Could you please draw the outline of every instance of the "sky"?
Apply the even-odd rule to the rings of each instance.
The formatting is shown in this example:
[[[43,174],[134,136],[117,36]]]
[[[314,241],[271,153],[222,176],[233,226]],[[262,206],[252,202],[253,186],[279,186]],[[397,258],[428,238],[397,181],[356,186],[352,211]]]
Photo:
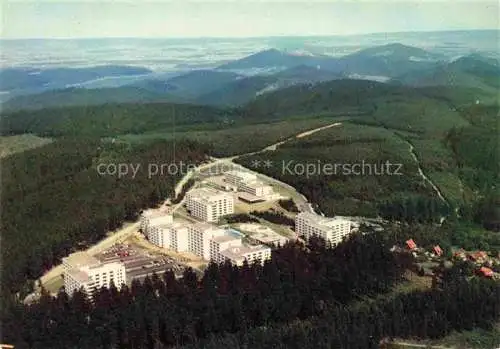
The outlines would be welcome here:
[[[388,32],[487,29],[499,29],[499,6],[497,1],[425,0],[413,1],[386,0],[352,1],[256,1],[220,1],[216,2],[200,1],[138,1],[120,1],[102,0],[72,1],[48,0],[26,1],[1,0],[2,14],[0,26],[2,38],[77,38],[122,37],[238,37],[313,35],[345,35]]]

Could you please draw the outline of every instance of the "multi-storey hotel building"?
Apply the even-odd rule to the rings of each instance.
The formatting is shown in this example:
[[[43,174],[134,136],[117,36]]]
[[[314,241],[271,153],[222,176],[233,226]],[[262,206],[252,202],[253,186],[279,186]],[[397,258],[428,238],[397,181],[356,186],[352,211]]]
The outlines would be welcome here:
[[[210,260],[211,260],[217,263],[222,263],[227,259],[220,253],[223,251],[232,247],[242,247],[242,241],[241,237],[232,236],[232,235],[227,234],[222,236],[216,236],[210,240]]]
[[[147,235],[150,242],[158,246],[165,248],[171,249],[178,252],[183,252],[189,250],[188,237],[188,226],[190,225],[186,223],[176,222],[165,224],[153,224],[148,227],[148,231]]]
[[[219,236],[223,236],[226,234],[225,230],[218,227],[214,225],[207,223],[198,223],[190,226],[189,229],[188,239],[189,243],[189,251],[201,257],[206,260],[211,260],[210,247],[210,241],[214,238]]]
[[[102,287],[110,287],[112,283],[119,289],[126,281],[126,274],[124,264],[120,262],[104,263],[84,252],[77,252],[63,259],[64,277],[64,287],[67,294],[71,296],[75,291],[81,289],[90,297],[93,295],[94,291]]]
[[[323,217],[312,213],[302,212],[296,216],[296,231],[298,235],[303,235],[307,240],[313,236],[321,237],[321,238],[334,244],[341,242],[344,237],[350,234],[351,230],[351,221],[339,218],[331,218]]]
[[[147,237],[148,233],[148,228],[153,225],[168,224],[173,223],[173,218],[172,214],[165,211],[155,210],[146,210],[141,214],[140,219],[140,229]]]
[[[221,191],[210,188],[200,188],[198,189],[193,189],[186,194],[186,206],[191,215],[206,222],[218,222],[219,217],[234,213],[234,199],[232,195]]]
[[[243,244],[239,246],[232,246],[226,249],[219,252],[219,257],[218,262],[223,262],[224,260],[228,260],[235,264],[239,266],[243,265],[245,259],[250,265],[256,261],[263,262],[266,260],[271,258],[271,250],[269,247],[262,245],[249,245]]]
[[[225,173],[225,182],[235,187],[239,190],[248,193],[257,197],[262,197],[269,196],[273,194],[273,188],[269,185],[265,184],[257,179],[257,176],[254,174],[246,172],[233,170]]]

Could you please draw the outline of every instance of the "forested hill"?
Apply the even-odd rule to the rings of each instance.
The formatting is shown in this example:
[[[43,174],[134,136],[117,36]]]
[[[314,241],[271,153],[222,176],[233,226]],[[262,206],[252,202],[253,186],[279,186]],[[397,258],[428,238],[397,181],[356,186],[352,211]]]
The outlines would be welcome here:
[[[431,69],[419,70],[412,71],[393,79],[409,86],[458,86],[479,88],[494,93],[498,93],[500,74],[500,63],[495,59],[491,59],[477,55],[468,55],[460,58],[454,61],[443,63]]]
[[[349,111],[362,112],[368,112],[373,110],[373,106],[374,98],[380,98],[386,96],[409,94],[416,94],[413,89],[385,84],[372,81],[345,79],[325,82],[315,85],[299,85],[265,94],[244,106],[242,109],[245,115],[249,117],[266,114],[270,117],[288,114],[315,113],[333,111],[345,112]]]
[[[100,106],[86,106],[36,110],[38,111],[22,111],[5,114],[1,117],[2,126],[1,135],[32,133],[42,136],[94,136],[98,137],[111,136],[127,133],[137,134],[149,131],[170,130],[187,125],[210,123],[214,124],[228,122],[236,116],[232,110],[224,110],[206,106],[198,106],[186,104],[158,103],[149,103],[147,104],[111,104]]]
[[[265,115],[267,118],[282,117],[286,115],[313,114],[323,113],[344,115],[371,114],[380,106],[390,106],[391,102],[395,105],[403,103],[410,106],[424,106],[424,102],[428,102],[432,105],[437,103],[452,109],[457,105],[468,105],[480,101],[487,104],[494,104],[498,96],[482,89],[462,87],[431,86],[418,88],[394,84],[389,84],[366,80],[341,79],[323,82],[315,85],[309,84],[299,85],[267,93],[260,96],[239,109],[243,118],[261,118]],[[414,115],[416,119],[419,115]]]
[[[62,136],[89,136],[102,137],[153,132],[167,132],[198,129],[227,129],[239,124],[258,123],[265,123],[278,120],[288,120],[296,116],[304,117],[321,115],[358,116],[368,121],[412,132],[445,131],[453,127],[467,124],[456,112],[454,117],[452,111],[458,105],[471,104],[479,100],[484,101],[492,97],[480,90],[447,87],[447,88],[426,87],[414,88],[361,80],[335,80],[312,85],[299,85],[261,95],[251,102],[237,108],[220,108],[208,106],[175,103],[113,104],[47,109],[32,111],[4,112],[1,117],[2,127],[0,131],[2,135],[11,135],[31,133],[41,136],[57,137]],[[380,114],[376,121],[371,117],[375,114]]]
[[[30,110],[36,110],[50,108],[58,108],[76,106],[87,106],[122,103],[142,103],[179,101],[180,97],[174,97],[166,93],[156,92],[137,87],[126,87],[91,89],[81,88],[70,88],[59,90],[52,90],[43,92],[39,94],[25,95],[15,97],[3,103],[1,108],[5,111]]]
[[[339,80],[313,85],[302,85],[288,88],[272,93],[261,95],[252,102],[239,108],[221,108],[184,104],[162,103],[128,104],[111,104],[99,106],[84,106],[3,113],[1,134],[6,135],[32,133],[42,136],[115,136],[121,134],[139,134],[145,132],[178,129],[188,125],[200,126],[210,124],[215,127],[226,126],[236,121],[247,122],[268,122],[274,119],[285,119],[291,116],[302,114],[314,114],[328,112],[340,114],[372,112],[376,98],[387,98],[408,95],[419,95],[414,89],[361,80]]]

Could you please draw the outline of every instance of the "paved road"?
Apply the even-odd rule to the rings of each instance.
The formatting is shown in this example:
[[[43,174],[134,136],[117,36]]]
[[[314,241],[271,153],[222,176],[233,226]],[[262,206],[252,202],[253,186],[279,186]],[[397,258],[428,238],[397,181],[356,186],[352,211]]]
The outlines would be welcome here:
[[[338,122],[336,123],[335,123],[324,126],[308,131],[306,131],[302,133],[297,135],[296,138],[302,138],[313,134],[320,131],[333,127],[339,126],[343,123]]]

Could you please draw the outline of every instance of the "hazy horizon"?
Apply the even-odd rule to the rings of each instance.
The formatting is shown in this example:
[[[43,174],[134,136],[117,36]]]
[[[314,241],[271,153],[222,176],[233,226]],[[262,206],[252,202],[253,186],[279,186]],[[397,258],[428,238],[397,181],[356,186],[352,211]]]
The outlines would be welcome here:
[[[325,3],[317,1],[301,2],[272,2],[268,1],[250,2],[246,1],[234,2],[225,1],[215,2],[189,2],[169,1],[129,3],[119,2],[72,1],[63,3],[43,1],[34,2],[14,1],[4,1],[2,5],[2,39],[53,39],[146,38],[181,39],[222,38],[311,37],[351,36],[389,33],[488,30],[498,30],[498,3],[491,1],[469,2],[457,1],[401,1],[393,0],[381,2],[366,1],[356,2],[334,1]]]
[[[44,37],[8,38],[0,36],[0,41],[15,41],[58,40],[110,40],[119,39],[142,40],[196,40],[211,39],[218,40],[222,39],[227,40],[240,40],[274,38],[333,38],[337,37],[339,38],[375,36],[382,36],[388,34],[411,34],[434,33],[442,33],[475,32],[498,32],[500,36],[500,29],[493,28],[489,29],[465,29],[449,30],[445,29],[441,30],[421,30],[405,31],[383,32],[373,32],[357,34],[346,34],[342,35],[336,34],[312,35],[274,35],[252,36],[233,37],[229,36],[221,36],[171,37],[166,36],[164,37],[159,36],[157,37],[138,37],[128,36],[106,37],[52,37],[48,38]]]

